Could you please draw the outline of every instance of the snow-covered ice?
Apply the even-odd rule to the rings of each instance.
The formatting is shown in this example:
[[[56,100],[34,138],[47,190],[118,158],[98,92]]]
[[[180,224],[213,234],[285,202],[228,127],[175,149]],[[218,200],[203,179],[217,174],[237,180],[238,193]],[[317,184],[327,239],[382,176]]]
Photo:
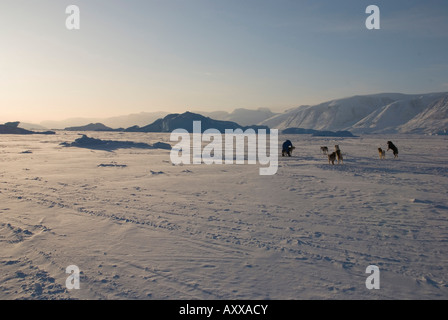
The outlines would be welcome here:
[[[258,165],[172,165],[169,150],[132,148],[107,151],[61,146],[61,142],[73,142],[78,133],[62,131],[53,136],[0,135],[0,299],[334,299],[448,299],[448,146],[446,137],[407,135],[363,135],[358,138],[329,138],[300,135],[280,136],[280,143],[289,138],[296,147],[291,158],[280,158],[277,175],[261,177]],[[95,138],[146,143],[169,142],[169,134],[121,133],[88,133]],[[345,164],[331,166],[319,147],[327,145],[331,151],[336,143],[341,147]],[[79,291],[66,289],[66,267],[77,265],[81,271]],[[381,285],[379,290],[366,289],[366,268],[370,265],[379,266]],[[387,152],[386,160],[380,160],[377,148],[387,149],[387,140],[392,140],[399,149],[399,159],[394,159],[391,151]]]

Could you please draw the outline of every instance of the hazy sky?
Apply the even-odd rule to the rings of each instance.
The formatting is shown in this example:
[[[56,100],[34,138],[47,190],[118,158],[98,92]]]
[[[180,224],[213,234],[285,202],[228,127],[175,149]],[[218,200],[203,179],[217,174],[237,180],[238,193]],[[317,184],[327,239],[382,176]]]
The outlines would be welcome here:
[[[227,110],[266,107],[277,110],[359,94],[386,92],[421,93],[448,91],[448,0],[415,1],[343,0],[88,0],[0,0],[0,121],[18,120],[35,122],[81,116],[90,117],[114,116],[146,111]],[[380,30],[368,30],[365,25],[367,6],[372,4],[380,7]],[[67,30],[66,25],[66,7],[73,4],[80,8],[80,30]]]

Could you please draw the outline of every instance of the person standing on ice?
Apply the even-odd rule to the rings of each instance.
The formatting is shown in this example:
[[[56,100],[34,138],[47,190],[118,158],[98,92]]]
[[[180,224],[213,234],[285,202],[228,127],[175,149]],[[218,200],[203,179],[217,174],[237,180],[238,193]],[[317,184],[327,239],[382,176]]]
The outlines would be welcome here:
[[[295,148],[290,140],[287,140],[283,143],[282,148],[282,156],[284,156],[289,155],[287,156],[291,157],[291,153]]]

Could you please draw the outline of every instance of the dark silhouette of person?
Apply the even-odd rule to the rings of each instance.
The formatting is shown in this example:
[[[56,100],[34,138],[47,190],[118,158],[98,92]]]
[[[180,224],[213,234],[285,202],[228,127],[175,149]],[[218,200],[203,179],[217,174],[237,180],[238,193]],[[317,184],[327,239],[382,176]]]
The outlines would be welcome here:
[[[287,156],[291,157],[292,150],[295,148],[290,140],[287,140],[283,143],[282,148],[282,156],[284,156],[289,155]]]

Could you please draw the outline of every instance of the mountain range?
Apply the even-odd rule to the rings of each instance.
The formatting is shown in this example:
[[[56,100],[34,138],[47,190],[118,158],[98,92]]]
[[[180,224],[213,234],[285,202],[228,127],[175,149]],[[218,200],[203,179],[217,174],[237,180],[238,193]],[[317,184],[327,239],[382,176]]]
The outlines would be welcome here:
[[[101,123],[108,127],[113,128],[125,128],[136,125],[143,126],[153,122],[158,119],[167,115],[169,112],[156,111],[158,112],[144,112],[125,115],[121,116],[101,118],[69,118],[64,120],[58,121],[42,121],[39,125],[46,128],[57,129],[64,129],[68,127],[73,127],[84,126],[90,123]],[[33,126],[31,124],[27,124],[27,128],[33,129]],[[37,127],[34,129],[38,129]]]
[[[246,127],[255,125],[283,130],[293,128],[298,132],[302,129],[309,129],[323,131],[349,131],[356,134],[369,133],[407,133],[430,134],[446,134],[448,127],[448,91],[439,93],[413,94],[391,93],[385,93],[366,95],[358,95],[329,101],[314,105],[305,105],[293,108],[281,113],[275,113],[265,107],[254,110],[239,108],[232,112],[220,111],[208,112],[200,111],[188,113],[190,117],[197,114],[216,121],[226,121],[236,123],[241,127]],[[174,123],[182,123],[185,127],[185,118],[180,122],[179,114],[170,114],[166,112],[144,112],[119,117],[90,119],[91,118],[74,118],[61,121],[47,121],[34,126],[35,129],[45,130],[45,128],[58,129],[87,130],[86,124],[91,123],[90,128],[100,128],[109,131],[113,128],[129,128],[125,131],[137,130],[151,132],[155,130],[165,130],[169,127],[175,129]],[[33,129],[33,124],[26,124],[26,129]],[[205,123],[210,120],[201,119]],[[227,128],[234,128],[233,124]],[[77,128],[72,126],[83,126]]]
[[[104,118],[71,118],[59,121],[43,121],[39,124],[21,124],[22,127],[28,129],[42,129],[46,128],[57,129],[61,129],[84,126],[87,124],[95,124],[100,123],[110,128],[128,128],[134,126],[138,126],[142,127],[152,123],[157,120],[164,117],[169,114],[168,112],[158,111],[156,112],[143,112],[120,116]],[[243,126],[255,125],[262,121],[274,116],[278,114],[266,108],[260,108],[255,110],[240,108],[231,112],[223,111],[216,111],[212,112],[202,111],[193,111],[193,113],[199,114],[217,120],[236,122]]]
[[[143,127],[135,126],[125,129],[124,132],[171,132],[177,129],[184,129],[191,133],[194,131],[193,124],[194,121],[201,121],[201,133],[208,129],[215,129],[223,133],[224,133],[226,129],[240,129],[245,130],[250,128],[255,130],[264,129],[269,130],[269,128],[265,126],[252,125],[250,126],[242,126],[238,123],[230,121],[217,120],[196,113],[188,112],[180,114],[170,114],[163,118],[157,120],[151,124]]]
[[[259,124],[278,129],[297,128],[320,130],[343,131],[349,131],[355,133],[422,133],[427,134],[444,133],[448,127],[448,92],[442,93],[416,94],[385,93],[370,95],[356,96],[328,101],[317,105],[297,107],[274,116],[259,123]]]
[[[222,111],[208,112],[200,111],[194,112],[217,120],[230,121],[235,122],[243,126],[247,126],[256,125],[265,120],[278,115],[278,113],[273,113],[270,109],[266,108],[260,108],[253,110],[242,108],[238,108],[231,112]]]

